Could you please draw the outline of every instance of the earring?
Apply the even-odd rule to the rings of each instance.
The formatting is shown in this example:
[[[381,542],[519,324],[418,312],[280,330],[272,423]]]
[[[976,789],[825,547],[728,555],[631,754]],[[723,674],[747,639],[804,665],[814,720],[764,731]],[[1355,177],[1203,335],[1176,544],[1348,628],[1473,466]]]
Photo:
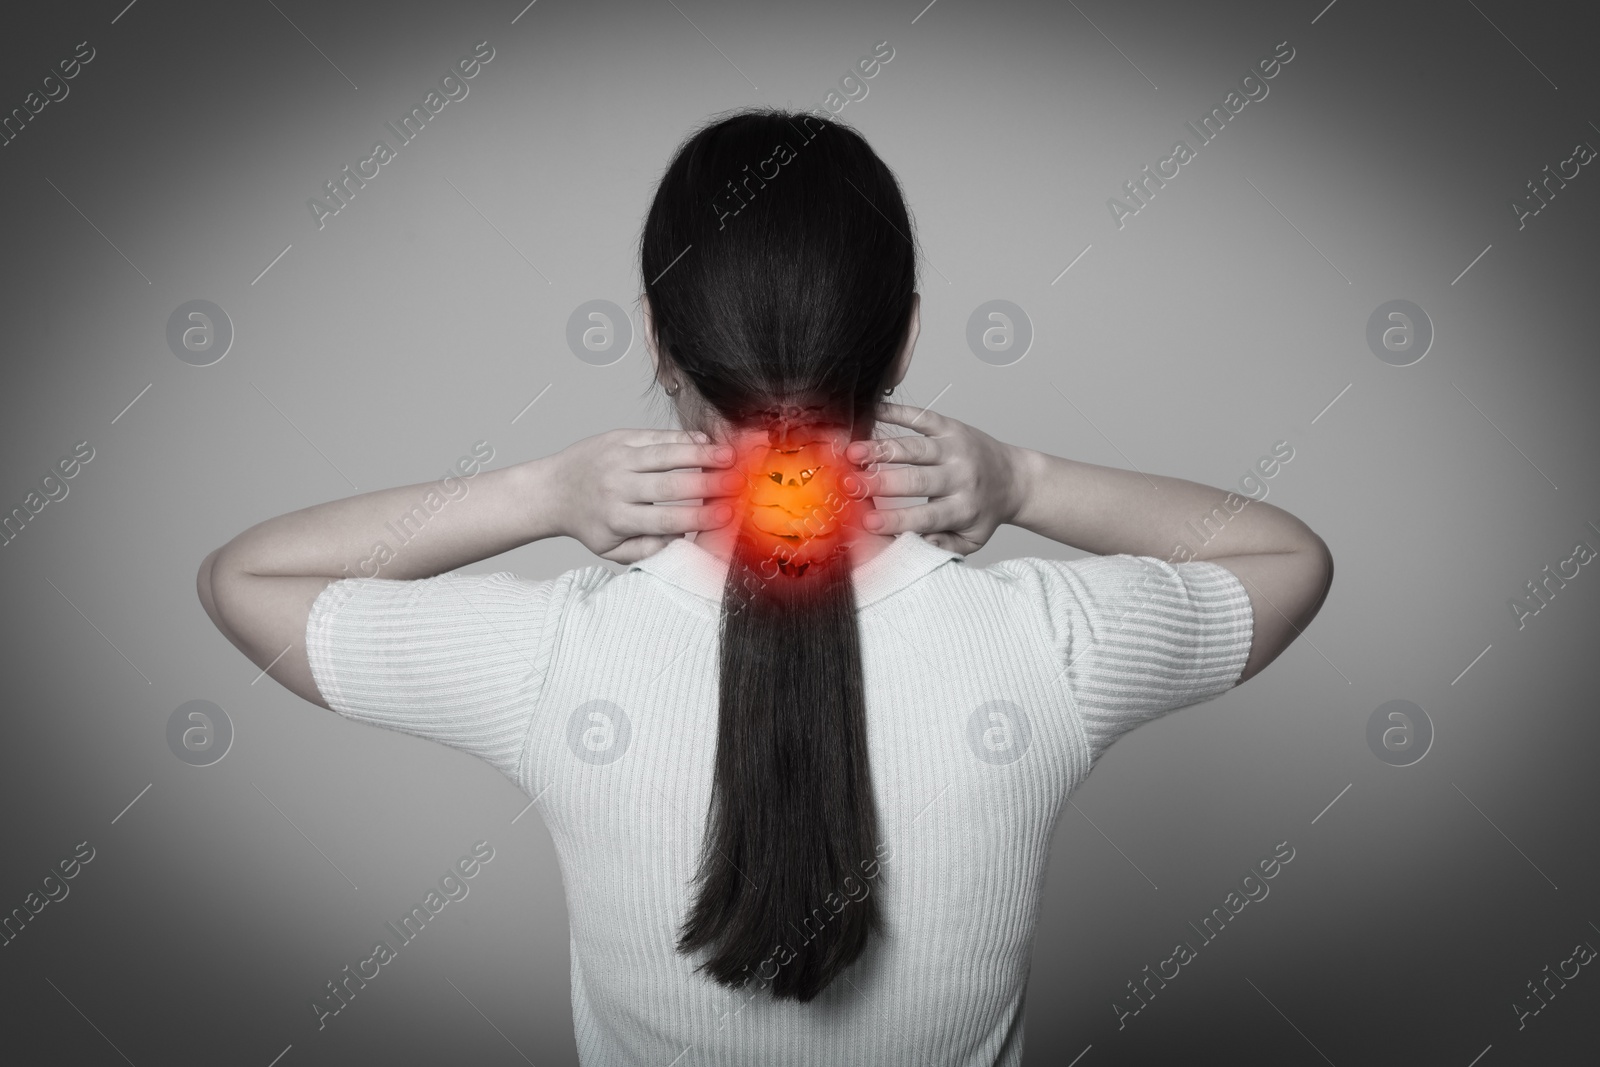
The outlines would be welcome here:
[[[892,395],[893,391],[894,391],[892,387],[883,390],[883,395],[888,396]]]
[[[674,383],[673,385],[665,389],[665,393],[670,397],[675,397],[681,389],[681,383]]]

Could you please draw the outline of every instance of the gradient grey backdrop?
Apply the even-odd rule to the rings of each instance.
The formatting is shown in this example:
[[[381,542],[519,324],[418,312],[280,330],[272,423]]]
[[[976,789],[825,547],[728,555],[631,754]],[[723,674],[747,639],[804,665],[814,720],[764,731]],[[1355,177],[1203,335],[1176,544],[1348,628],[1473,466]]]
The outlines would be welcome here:
[[[1600,146],[1592,25],[1576,3],[1171,3],[671,3],[212,4],[114,0],[7,15],[0,47],[0,112],[8,112],[84,39],[97,55],[0,155],[4,219],[3,511],[83,439],[96,456],[0,555],[6,687],[0,911],[9,913],[83,839],[97,856],[0,956],[8,1063],[574,1063],[562,881],[546,833],[513,785],[465,754],[341,720],[280,690],[216,633],[195,598],[194,573],[205,554],[257,520],[355,492],[435,478],[482,438],[509,464],[617,425],[665,425],[640,344],[610,367],[579,362],[563,339],[569,312],[598,297],[638,312],[635,240],[656,176],[685,132],[714,112],[757,102],[811,109],[882,39],[896,55],[844,111],[904,181],[924,253],[923,338],[901,397],[1052,453],[1230,486],[1280,439],[1296,449],[1267,498],[1304,518],[1333,547],[1336,585],[1308,636],[1245,688],[1145,727],[1114,746],[1059,822],[1027,1002],[1029,1063],[1460,1064],[1593,1063],[1600,980],[1588,967],[1520,1031],[1511,1004],[1583,939],[1600,945],[1594,672],[1600,578],[1589,566],[1520,631],[1507,601],[1581,539],[1600,547],[1593,310],[1600,177],[1589,166],[1520,231],[1508,202],[1583,139]],[[420,939],[320,1032],[307,1001],[480,837],[498,854]],[[1297,850],[1271,889],[1120,1032],[1112,1003],[1278,841]],[[483,39],[496,58],[321,231],[305,204]],[[1105,204],[1285,39],[1296,58],[1120,231]],[[199,297],[223,306],[238,332],[227,358],[201,369],[177,360],[164,339],[172,309]],[[1381,763],[1364,740],[1372,710],[1394,698],[1420,703],[1438,732],[1427,758],[1405,769]],[[995,297],[1021,305],[1037,333],[1030,353],[1006,368],[979,362],[964,342],[972,309]],[[1394,368],[1367,349],[1368,314],[1396,297],[1422,305],[1438,334],[1422,362]],[[238,734],[222,762],[196,769],[168,750],[167,716],[192,698],[221,704]],[[563,539],[471,567],[543,578],[596,560]],[[1007,527],[973,561],[1074,552]]]

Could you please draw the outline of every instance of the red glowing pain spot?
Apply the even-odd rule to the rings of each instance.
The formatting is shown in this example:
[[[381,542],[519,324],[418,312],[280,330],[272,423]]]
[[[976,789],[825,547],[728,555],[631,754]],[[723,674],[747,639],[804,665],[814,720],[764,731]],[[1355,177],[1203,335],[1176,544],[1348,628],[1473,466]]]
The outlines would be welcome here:
[[[841,558],[866,506],[867,488],[856,467],[843,457],[847,435],[791,427],[786,434],[771,434],[772,439],[740,448],[734,469],[744,476],[745,485],[732,502],[748,556],[759,561],[758,570],[764,577],[799,576],[816,567]]]

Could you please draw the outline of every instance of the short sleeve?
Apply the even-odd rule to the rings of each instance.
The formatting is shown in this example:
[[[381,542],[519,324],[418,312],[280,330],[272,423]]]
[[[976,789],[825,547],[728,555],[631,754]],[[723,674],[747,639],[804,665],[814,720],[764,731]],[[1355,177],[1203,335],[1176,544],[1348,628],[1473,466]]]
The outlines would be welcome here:
[[[307,619],[306,646],[312,677],[330,707],[347,718],[437,741],[480,757],[516,782],[524,743],[538,701],[552,646],[555,579],[530,583],[506,571],[486,575],[448,574],[417,580],[362,578],[334,580],[315,599]]]
[[[1219,564],[1199,560],[1174,564],[1152,557],[1113,555],[1071,561],[1015,560],[1000,565],[1038,581],[1051,624],[1052,644],[1095,760],[1122,734],[1169,711],[1214,698],[1236,685],[1248,658],[1253,638],[1253,612],[1247,591],[1233,573]]]

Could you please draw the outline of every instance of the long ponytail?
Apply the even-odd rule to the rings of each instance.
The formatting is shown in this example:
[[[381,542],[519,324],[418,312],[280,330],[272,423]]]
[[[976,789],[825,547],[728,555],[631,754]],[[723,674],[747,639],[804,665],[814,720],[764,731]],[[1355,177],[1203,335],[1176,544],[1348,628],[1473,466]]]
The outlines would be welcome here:
[[[718,730],[713,787],[693,902],[679,934],[679,951],[706,954],[698,969],[725,986],[764,981],[775,998],[811,1001],[858,958],[884,923],[878,893],[855,894],[880,838],[868,754],[866,705],[854,588],[842,542],[854,514],[841,456],[848,440],[870,435],[878,396],[907,328],[916,284],[909,214],[892,173],[854,130],[807,114],[752,108],[705,126],[683,143],[658,186],[641,241],[642,266],[660,353],[694,383],[696,393],[733,432],[762,427],[762,413],[803,398],[822,412],[814,421],[837,428],[822,459],[784,463],[788,431],[775,434],[767,470],[758,454],[750,476],[812,501],[826,494],[828,506],[776,532],[748,511],[741,519],[724,593],[719,652]],[[799,491],[813,475],[834,491]]]
[[[722,617],[718,739],[712,802],[700,875],[701,890],[682,931],[680,950],[714,949],[703,969],[719,982],[770,981],[773,996],[809,1001],[863,952],[870,932],[882,929],[878,894],[847,902],[836,914],[831,908],[860,877],[859,863],[872,857],[877,831],[867,748],[865,699],[853,587],[846,566],[829,565],[798,576],[761,577],[772,569],[743,537],[731,561]]]

